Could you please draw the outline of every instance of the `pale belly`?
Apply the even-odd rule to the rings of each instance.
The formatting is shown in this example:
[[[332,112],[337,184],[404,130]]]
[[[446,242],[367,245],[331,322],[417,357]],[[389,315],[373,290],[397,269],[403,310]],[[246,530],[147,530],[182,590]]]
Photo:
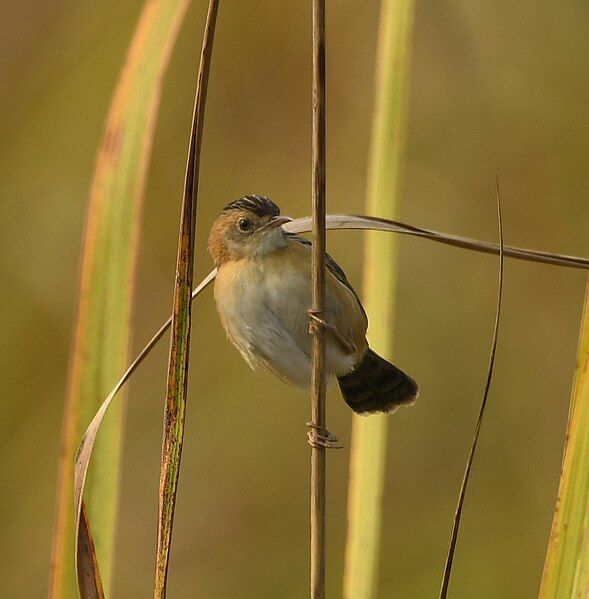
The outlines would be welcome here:
[[[229,338],[253,369],[269,371],[282,379],[300,386],[309,385],[311,376],[311,336],[308,332],[309,320],[307,311],[311,304],[311,289],[309,269],[286,265],[281,261],[265,260],[225,265],[220,269],[215,284],[215,297],[221,321]],[[328,334],[326,338],[326,363],[328,375],[341,375],[351,371],[358,361],[357,353],[348,354],[333,336]],[[345,330],[339,331],[347,337],[351,335],[346,329],[344,307],[338,298],[327,292],[325,320]]]

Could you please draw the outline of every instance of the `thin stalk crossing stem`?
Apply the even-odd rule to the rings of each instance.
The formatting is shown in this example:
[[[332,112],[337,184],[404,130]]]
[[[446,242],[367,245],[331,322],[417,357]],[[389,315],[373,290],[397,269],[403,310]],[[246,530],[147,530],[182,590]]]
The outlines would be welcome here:
[[[322,315],[325,304],[325,217],[326,211],[325,190],[325,0],[313,0],[312,87],[313,122],[312,135],[312,237],[313,241],[311,273],[312,279],[312,308],[315,314]],[[326,448],[318,444],[312,444],[311,453],[311,599],[325,599],[325,563],[326,559],[325,538],[325,512]],[[326,415],[325,328],[318,326],[311,326],[312,333],[311,424],[320,435],[326,436]]]

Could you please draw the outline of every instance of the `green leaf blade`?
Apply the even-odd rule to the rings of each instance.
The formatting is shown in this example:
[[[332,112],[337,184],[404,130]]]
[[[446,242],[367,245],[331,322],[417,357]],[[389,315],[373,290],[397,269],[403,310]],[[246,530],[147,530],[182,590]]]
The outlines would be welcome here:
[[[396,201],[405,135],[409,58],[414,12],[414,0],[383,0],[381,7],[377,55],[376,96],[369,167],[366,205],[368,214],[390,219],[396,216]],[[348,498],[348,526],[344,578],[344,598],[349,599],[370,599],[376,596],[386,452],[386,444],[389,421],[387,415],[374,415],[369,418],[353,417]],[[369,339],[371,347],[386,358],[392,357],[392,319],[394,312],[396,278],[396,242],[393,236],[383,236],[370,231],[365,237],[363,300],[370,320]]]
[[[165,599],[167,590],[167,582],[174,515],[184,434],[190,342],[192,296],[197,204],[201,146],[204,123],[204,116],[213,43],[219,0],[210,0],[204,32],[199,67],[182,205],[171,327],[167,382],[159,489],[154,599]]]
[[[557,500],[539,595],[540,599],[555,599],[584,598],[589,595],[589,538],[588,534],[589,520],[589,279],[586,291],[569,415],[561,476]]]
[[[126,365],[131,330],[130,319],[141,207],[162,79],[177,33],[189,0],[149,0],[145,6],[113,97],[96,163],[91,187],[82,262],[77,311],[63,424],[58,486],[57,512],[51,569],[50,598],[68,599],[78,596],[74,564],[74,516],[72,487],[75,451],[83,431]],[[118,406],[107,415],[103,425],[103,433],[97,442],[94,467],[88,476],[88,513],[93,523],[94,541],[103,572],[104,588],[109,589],[116,511],[122,417],[122,409]]]

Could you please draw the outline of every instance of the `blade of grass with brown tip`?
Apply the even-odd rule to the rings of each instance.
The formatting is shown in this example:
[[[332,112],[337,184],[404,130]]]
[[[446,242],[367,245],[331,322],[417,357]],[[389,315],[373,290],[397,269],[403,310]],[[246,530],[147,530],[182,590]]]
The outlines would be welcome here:
[[[200,59],[183,198],[175,281],[171,330],[171,341],[168,368],[159,490],[156,560],[154,591],[154,599],[165,599],[176,497],[183,442],[188,376],[194,253],[196,226],[196,213],[201,146],[207,90],[218,5],[218,0],[211,0],[209,4]]]
[[[339,229],[381,231],[392,232],[426,239],[447,245],[484,253],[499,254],[499,244],[417,227],[392,220],[368,216],[346,215],[326,215],[326,229],[334,230]],[[567,267],[585,269],[589,269],[589,258],[564,255],[550,252],[507,246],[503,248],[504,256],[523,260]],[[293,233],[302,233],[311,231],[311,222],[310,217],[304,217],[285,224],[282,228]]]
[[[575,372],[570,405],[562,469],[557,499],[539,594],[540,599],[555,599],[586,598],[589,594],[589,537],[587,533],[589,529],[589,278],[586,289]]]
[[[503,230],[500,198],[498,181],[496,181],[496,195],[499,232],[499,274],[495,320],[485,387],[472,441],[459,493],[444,570],[440,593],[440,599],[446,599],[448,591],[449,584],[464,502],[469,479],[484,416],[493,374],[497,344],[502,302],[504,262],[503,239]]]
[[[140,212],[162,80],[179,27],[189,0],[149,0],[145,5],[114,94],[97,158],[91,186],[68,385],[63,421],[58,481],[57,509],[52,558],[49,596],[54,599],[68,599],[77,597],[74,557],[74,521],[72,486],[75,451],[83,431],[126,364],[130,333],[130,314]],[[95,458],[95,467],[88,480],[88,512],[92,520],[96,551],[103,566],[104,588],[109,589],[116,512],[121,426],[121,413],[117,410],[107,418]]]
[[[79,546],[83,542],[83,533],[81,529],[82,524],[83,506],[82,500],[88,468],[96,438],[106,412],[114,399],[123,386],[169,328],[172,321],[172,316],[167,320],[153,336],[129,366],[102,404],[89,425],[84,435],[76,456],[74,476],[74,500],[76,519],[76,538]],[[216,268],[196,287],[192,293],[193,299],[213,281],[216,273]]]
[[[393,218],[395,214],[405,140],[410,54],[415,8],[415,0],[383,0],[381,4],[376,64],[375,99],[366,201],[368,213]],[[383,491],[385,478],[386,440],[390,418],[385,415],[373,415],[367,418],[354,415],[352,425],[347,521],[348,525],[345,554],[344,583],[344,598],[349,599],[369,599],[376,596]],[[370,345],[380,354],[390,359],[393,351],[392,326],[394,315],[397,279],[396,270],[396,240],[391,236],[380,236],[372,232],[365,235],[363,298],[370,321],[369,337]]]

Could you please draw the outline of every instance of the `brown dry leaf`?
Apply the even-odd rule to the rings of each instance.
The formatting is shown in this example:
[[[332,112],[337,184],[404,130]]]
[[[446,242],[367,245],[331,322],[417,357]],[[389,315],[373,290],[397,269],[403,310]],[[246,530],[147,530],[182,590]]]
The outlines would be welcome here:
[[[366,216],[348,215],[327,215],[327,229],[356,229],[394,232],[428,239],[444,244],[486,253],[499,254],[499,244],[487,242],[465,237],[416,227],[395,221]],[[504,256],[513,258],[574,268],[589,269],[589,258],[562,255],[554,253],[504,246]],[[311,221],[310,216],[292,221],[282,226],[286,230],[293,233],[302,233],[311,231]]]
[[[83,599],[104,599],[104,593],[98,567],[95,549],[91,534],[85,505],[82,503],[81,515],[78,542],[78,553],[77,568],[78,584],[80,595]]]

